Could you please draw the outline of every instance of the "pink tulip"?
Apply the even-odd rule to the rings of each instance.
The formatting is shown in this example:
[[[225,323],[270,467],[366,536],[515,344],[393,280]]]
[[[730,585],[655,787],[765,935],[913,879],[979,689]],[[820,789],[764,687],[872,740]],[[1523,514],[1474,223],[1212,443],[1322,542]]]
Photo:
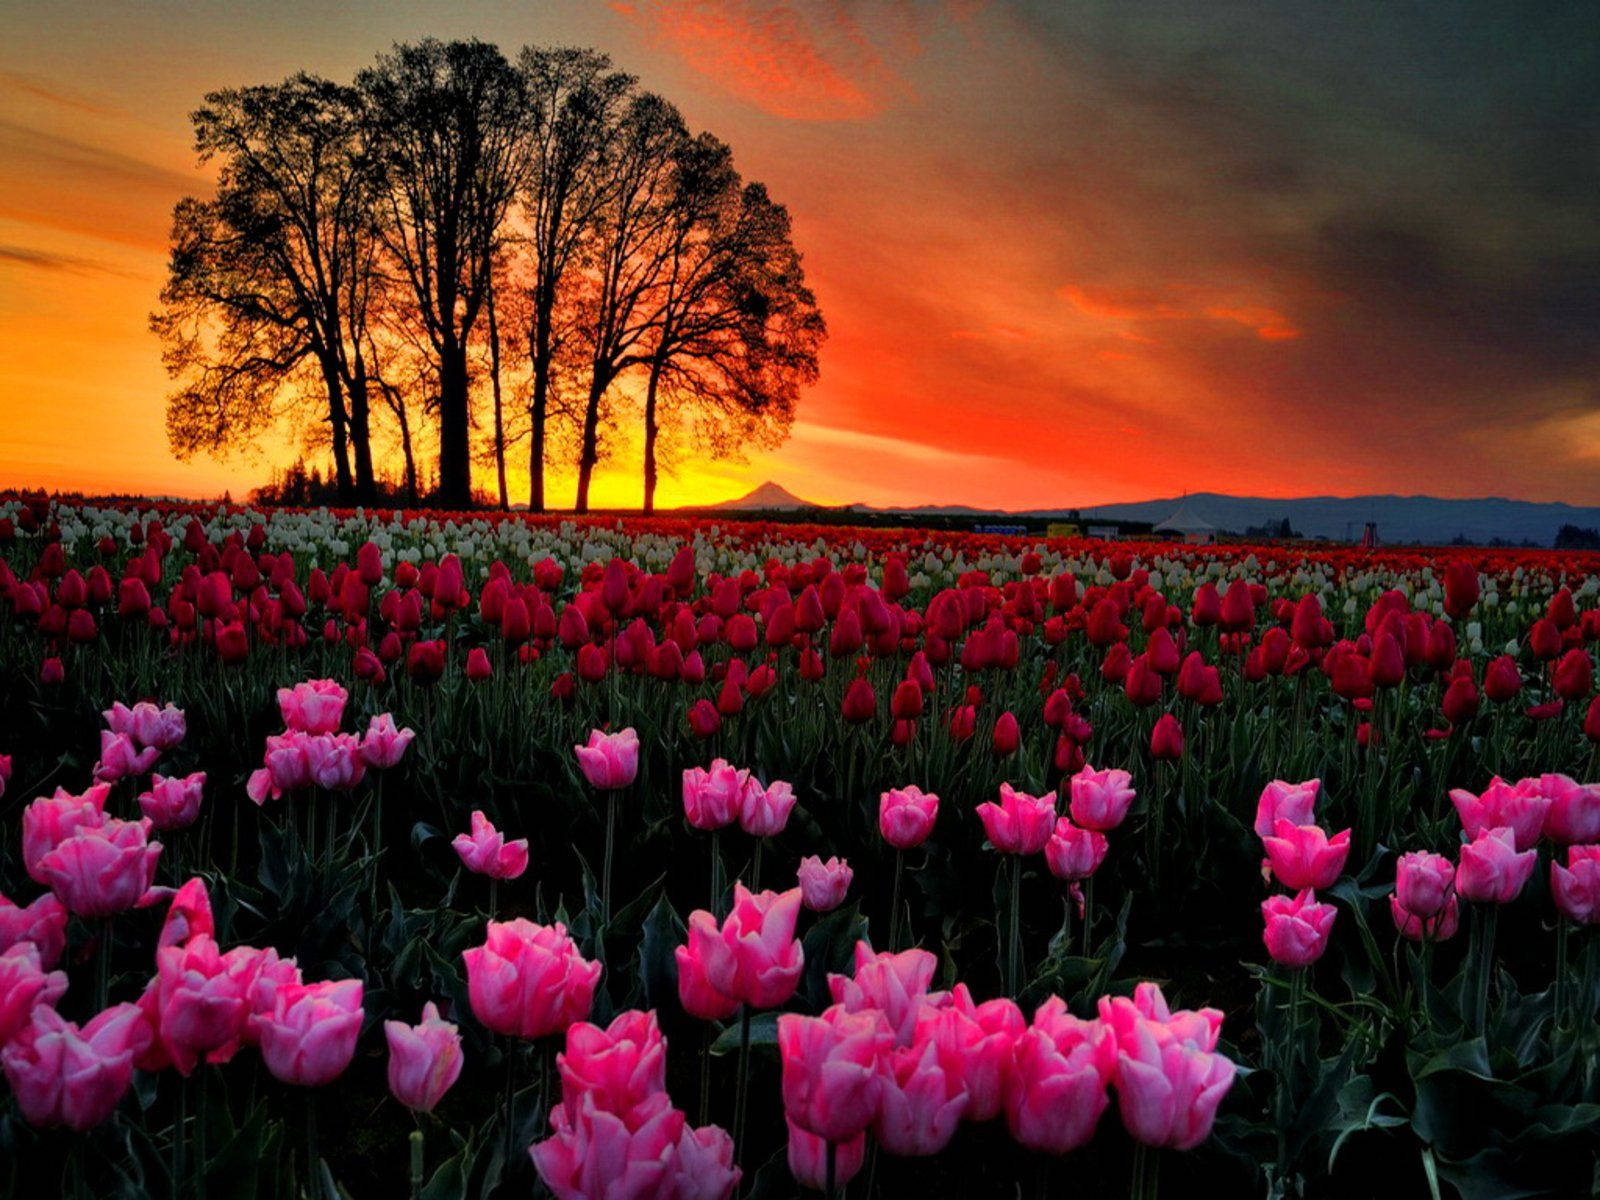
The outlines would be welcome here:
[[[825,862],[817,855],[802,857],[797,872],[797,880],[801,890],[803,907],[818,913],[831,911],[842,904],[853,878],[853,870],[844,859],[834,856]]]
[[[435,1004],[430,1001],[424,1005],[421,1022],[413,1027],[397,1020],[386,1020],[384,1028],[389,1053],[387,1075],[390,1092],[404,1106],[418,1112],[430,1112],[459,1077],[463,1064],[460,1034],[455,1024],[442,1020]]]
[[[787,1161],[791,1174],[799,1185],[821,1192],[827,1184],[827,1158],[830,1142],[799,1127],[791,1118],[786,1118],[788,1132]],[[833,1144],[835,1187],[841,1188],[853,1180],[862,1168],[866,1152],[866,1136],[864,1131],[841,1143]]]
[[[85,918],[107,917],[135,906],[151,884],[162,844],[148,841],[148,821],[123,821],[108,817],[101,825],[80,828],[40,859],[39,868],[46,882],[70,912]]]
[[[1424,919],[1432,918],[1444,910],[1453,892],[1456,866],[1443,856],[1426,852],[1412,852],[1403,855],[1397,860],[1395,894],[1399,906],[1414,916]]]
[[[1227,1058],[1174,1034],[1169,1026],[1141,1019],[1127,1033],[1117,1037],[1114,1083],[1124,1126],[1134,1139],[1147,1145],[1187,1150],[1208,1138],[1219,1106],[1233,1082],[1236,1066]]]
[[[672,1170],[673,1186],[670,1192],[671,1200],[729,1200],[742,1178],[742,1171],[733,1163],[734,1147],[731,1136],[715,1124],[692,1129],[686,1122],[680,1134]]]
[[[778,1045],[781,1064],[782,1096],[786,1114],[794,1125],[831,1143],[847,1143],[871,1125],[878,1113],[881,1085],[879,1065],[892,1046],[892,1034],[879,1013],[872,1011],[850,1013],[837,1004],[815,1018],[786,1012],[778,1018]]]
[[[702,962],[709,984],[724,995],[758,1009],[778,1006],[787,1001],[796,989],[803,966],[803,951],[794,934],[802,896],[798,886],[780,894],[771,890],[753,894],[736,881],[733,908],[720,927],[710,913],[699,909],[691,914],[688,927],[690,955]]]
[[[584,1097],[592,1100],[597,1109],[623,1117],[631,1127],[643,1119],[648,1103],[666,1091],[666,1045],[653,1012],[631,1010],[621,1013],[604,1029],[587,1022],[576,1022],[567,1028],[565,1049],[556,1059],[562,1090],[562,1102],[569,1111],[576,1111]]]
[[[996,849],[1006,853],[1033,854],[1042,851],[1054,830],[1056,815],[1054,795],[1034,796],[1014,790],[1009,783],[1001,783],[999,793],[1001,803],[984,802],[976,810],[989,841]]]
[[[104,809],[111,785],[102,783],[89,788],[81,796],[73,795],[58,787],[53,796],[36,798],[22,813],[22,843],[24,864],[29,876],[37,883],[47,884],[48,880],[40,868],[44,856],[80,829],[99,826],[107,819]]]
[[[1552,861],[1550,868],[1551,892],[1557,907],[1567,918],[1579,924],[1590,925],[1600,923],[1600,845],[1568,845],[1566,867]]]
[[[45,893],[26,906],[19,906],[0,894],[0,952],[19,944],[30,943],[35,946],[45,969],[54,968],[64,950],[67,919],[67,909],[53,893]]]
[[[1425,918],[1406,909],[1395,894],[1390,895],[1391,915],[1398,932],[1403,936],[1414,941],[1446,941],[1456,933],[1459,923],[1459,904],[1454,894],[1450,895],[1444,907],[1434,916]]]
[[[942,1052],[955,1054],[961,1062],[960,1073],[969,1094],[964,1119],[976,1122],[988,1121],[999,1114],[1004,1100],[1015,1044],[1027,1025],[1018,1006],[1008,998],[998,998],[975,1005],[966,986],[958,983],[950,993],[947,1007],[924,1006],[919,1010],[913,1042],[919,1044],[928,1036],[940,1041]]]
[[[458,834],[451,843],[462,862],[470,871],[496,879],[516,879],[524,873],[529,861],[528,842],[525,838],[506,841],[481,810],[474,810],[471,815],[471,834]]]
[[[1320,792],[1321,780],[1314,779],[1299,783],[1289,783],[1277,779],[1267,784],[1260,795],[1253,829],[1257,836],[1264,839],[1273,835],[1278,820],[1287,820],[1296,825],[1314,825],[1314,810]]]
[[[198,935],[214,936],[215,926],[207,889],[203,878],[193,877],[173,893],[157,942],[158,949],[181,944]]]
[[[34,1006],[29,1023],[0,1050],[0,1062],[24,1118],[37,1127],[65,1126],[79,1133],[107,1119],[132,1084],[133,1060],[149,1044],[152,1034],[137,1004],[118,1004],[98,1014],[80,1029],[47,1005]]]
[[[169,778],[157,773],[152,776],[150,789],[137,797],[141,810],[157,830],[181,829],[190,825],[198,818],[206,776],[202,770],[181,778]]]
[[[732,767],[725,759],[717,758],[709,769],[697,767],[684,770],[682,780],[682,800],[687,820],[692,827],[708,831],[724,828],[739,819],[745,788],[749,778],[749,772]]]
[[[348,694],[344,687],[332,679],[309,680],[290,688],[278,688],[277,701],[284,725],[288,729],[314,735],[336,732],[341,724]]]
[[[1515,830],[1504,826],[1481,832],[1475,840],[1461,847],[1456,875],[1456,893],[1465,900],[1503,904],[1515,900],[1536,866],[1537,854],[1532,848],[1518,854]]]
[[[110,783],[124,778],[139,776],[149,772],[159,758],[161,752],[154,747],[137,748],[129,734],[100,731],[100,755],[94,769],[94,776],[97,782]]]
[[[1327,888],[1336,881],[1343,869],[1350,850],[1350,831],[1346,829],[1330,837],[1317,825],[1294,825],[1282,819],[1275,826],[1273,835],[1263,839],[1263,846],[1273,874],[1284,887],[1296,890],[1308,888]]]
[[[186,737],[186,721],[184,712],[170,702],[159,708],[149,701],[142,701],[129,708],[118,701],[102,714],[108,729],[113,733],[129,735],[139,746],[152,748],[162,752],[175,748]]]
[[[1109,1102],[1107,1088],[1115,1063],[1116,1044],[1109,1029],[1099,1020],[1082,1020],[1070,1014],[1061,998],[1053,996],[1040,1005],[1030,1026],[1016,1040],[1005,1105],[1011,1135],[1021,1146],[1059,1156],[1088,1142]]]
[[[962,1077],[962,1059],[942,1049],[941,1041],[931,1036],[903,1047],[890,1049],[879,1062],[880,1085],[879,1108],[873,1127],[875,1138],[887,1153],[900,1156],[927,1156],[939,1153],[948,1145],[968,1105],[968,1091]]]
[[[1113,830],[1122,823],[1136,797],[1129,772],[1119,769],[1096,770],[1086,764],[1069,781],[1070,796],[1069,809],[1073,821],[1081,828],[1103,833]]]
[[[1308,966],[1324,954],[1337,911],[1332,905],[1317,903],[1313,890],[1306,888],[1293,897],[1278,895],[1271,896],[1261,904],[1264,921],[1263,941],[1272,959],[1282,965],[1298,968]]]
[[[364,776],[366,764],[361,752],[361,741],[356,735],[345,733],[325,733],[306,736],[303,747],[309,783],[324,790],[335,791],[348,791],[357,786]]]
[[[1533,779],[1523,780],[1517,785],[1519,789],[1535,790],[1550,800],[1543,832],[1554,841],[1563,845],[1586,844],[1600,841],[1600,785],[1578,783],[1566,775],[1545,774]]]
[[[528,1152],[541,1178],[559,1200],[642,1200],[670,1196],[673,1180],[671,1173],[685,1125],[684,1113],[672,1107],[663,1093],[648,1118],[633,1126],[617,1115],[598,1109],[591,1097],[583,1096],[575,1109],[559,1104],[551,1113],[552,1136],[530,1146]]]
[[[776,781],[764,787],[752,777],[747,780],[740,802],[739,823],[745,832],[756,837],[773,837],[783,832],[796,800],[791,784],[783,781]]]
[[[1551,799],[1537,790],[1527,789],[1495,777],[1480,796],[1463,789],[1452,789],[1449,794],[1468,838],[1475,839],[1488,830],[1508,826],[1513,832],[1517,850],[1526,850],[1534,846],[1542,834]]]
[[[924,792],[913,784],[884,792],[880,797],[879,829],[886,842],[898,849],[911,849],[925,841],[933,829],[937,814],[939,799],[937,795]]]
[[[32,942],[19,942],[0,953],[0,1046],[4,1046],[30,1023],[32,1011],[37,1005],[54,1005],[67,990],[67,975],[61,971],[49,971],[43,966],[40,952]]]
[[[269,799],[279,799],[284,794],[310,787],[312,780],[308,749],[311,736],[298,731],[291,731],[281,735],[270,735],[266,738],[262,768],[252,773],[246,784],[247,795],[259,806]]]
[[[304,1086],[323,1086],[341,1075],[352,1059],[362,1023],[362,981],[353,979],[302,984],[290,983],[278,988],[272,1014],[253,1017],[263,1061],[271,1074],[281,1082]]]
[[[251,995],[255,973],[255,950],[242,946],[223,955],[208,934],[196,934],[180,945],[167,946],[157,950],[157,974],[147,1013],[168,1060],[186,1077],[202,1057],[214,1062],[228,1062],[243,1040],[245,1023],[251,1014]]]
[[[397,765],[415,736],[414,731],[408,728],[397,728],[393,717],[389,712],[372,716],[367,730],[361,741],[361,755],[367,766],[373,769],[388,769]]]
[[[706,975],[704,962],[698,952],[695,940],[691,937],[689,944],[677,946],[674,952],[677,969],[677,984],[680,1003],[686,1013],[698,1019],[713,1021],[725,1019],[737,1011],[740,1002],[735,998],[727,996],[713,987]]]
[[[280,958],[275,949],[270,947],[262,948],[238,947],[247,964],[248,993],[250,1008],[250,1017],[246,1022],[243,1034],[245,1044],[260,1045],[260,1020],[272,1016],[276,1008],[279,993],[292,986],[300,985],[303,981],[295,960]]]
[[[928,988],[938,964],[936,955],[915,947],[898,953],[874,953],[866,941],[858,941],[854,950],[855,966],[853,978],[829,973],[827,980],[832,999],[847,1012],[877,1011],[900,1047],[910,1044],[915,1030],[918,1014],[923,1005],[943,1002],[944,993],[929,994]]]
[[[477,1019],[491,1031],[527,1039],[536,1039],[564,1031],[569,1025],[588,1016],[601,964],[584,960],[561,922],[545,927],[519,917],[507,922],[488,921],[485,945],[464,952],[470,1004]]]
[[[580,768],[590,785],[600,790],[618,790],[631,786],[637,774],[640,745],[636,731],[630,727],[617,733],[605,734],[598,730],[592,731],[586,745],[575,747]]]
[[[1097,831],[1079,827],[1065,816],[1057,820],[1054,831],[1045,847],[1046,861],[1051,873],[1064,880],[1075,881],[1088,878],[1096,872],[1106,856],[1108,845],[1106,837]]]
[[[1220,1010],[1209,1007],[1197,1010],[1171,1010],[1159,986],[1151,981],[1142,981],[1136,987],[1133,996],[1101,997],[1098,1003],[1099,1016],[1120,1042],[1133,1037],[1140,1021],[1152,1022],[1162,1027],[1168,1035],[1207,1051],[1214,1050],[1219,1040],[1224,1015]]]

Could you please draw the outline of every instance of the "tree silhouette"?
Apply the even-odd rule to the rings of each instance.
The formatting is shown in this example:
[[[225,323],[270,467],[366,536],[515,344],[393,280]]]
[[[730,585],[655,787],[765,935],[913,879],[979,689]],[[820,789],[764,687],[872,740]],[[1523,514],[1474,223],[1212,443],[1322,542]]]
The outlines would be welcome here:
[[[594,50],[528,48],[518,59],[532,116],[529,170],[522,203],[529,231],[526,241],[532,278],[527,289],[527,347],[532,377],[528,403],[529,435],[530,511],[543,511],[546,504],[544,476],[554,373],[561,345],[558,326],[563,317],[559,303],[579,253],[607,196],[601,168],[617,127],[617,115],[636,80],[612,68],[608,57]]]
[[[151,325],[163,341],[166,369],[182,386],[168,399],[168,437],[179,458],[248,444],[272,425],[311,376],[320,377],[339,494],[345,501],[370,494],[373,480],[363,355],[371,258],[376,246],[370,221],[371,181],[360,152],[358,99],[352,89],[302,73],[278,84],[213,92],[192,116],[199,159],[221,164],[216,194],[209,201],[186,197],[175,210],[167,280]]]
[[[576,460],[578,511],[587,511],[593,474],[629,406],[643,401],[646,508],[654,508],[660,462],[692,441],[704,454],[735,455],[786,436],[801,387],[815,380],[824,327],[792,242],[788,215],[758,184],[741,182],[728,147],[707,133],[692,138],[678,110],[592,50],[524,48],[514,65],[485,42],[430,40],[394,47],[348,86],[301,73],[277,84],[212,92],[193,117],[199,157],[219,164],[216,192],[176,206],[167,279],[151,321],[176,388],[167,401],[168,438],[178,455],[234,453],[290,429],[314,463],[331,461],[329,485],[339,503],[368,502],[392,491],[375,477],[374,457],[402,458],[404,496],[459,508],[472,502],[473,467],[493,469],[498,504],[510,506],[508,452],[528,438],[529,508],[544,509],[547,464]]]
[[[397,47],[356,78],[364,100],[367,145],[380,179],[380,229],[396,271],[415,300],[417,316],[438,360],[439,500],[448,506],[464,507],[471,502],[469,343],[490,292],[494,252],[525,172],[527,113],[521,79],[495,46],[476,41],[442,42],[433,39]]]
[[[665,233],[666,263],[653,299],[644,406],[644,512],[654,512],[663,406],[672,408],[701,451],[713,457],[738,457],[751,447],[775,445],[787,436],[801,385],[816,381],[817,355],[826,330],[791,240],[788,213],[758,184],[742,185],[727,145],[704,133],[680,146],[674,163],[669,225]]]

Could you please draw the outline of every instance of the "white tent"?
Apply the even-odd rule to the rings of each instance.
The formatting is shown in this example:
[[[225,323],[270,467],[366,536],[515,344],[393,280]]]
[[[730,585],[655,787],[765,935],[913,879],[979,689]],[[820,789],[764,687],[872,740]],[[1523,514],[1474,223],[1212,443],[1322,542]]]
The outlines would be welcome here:
[[[1186,543],[1205,544],[1214,540],[1216,528],[1195,513],[1186,501],[1170,517],[1153,527],[1153,533],[1180,535]]]

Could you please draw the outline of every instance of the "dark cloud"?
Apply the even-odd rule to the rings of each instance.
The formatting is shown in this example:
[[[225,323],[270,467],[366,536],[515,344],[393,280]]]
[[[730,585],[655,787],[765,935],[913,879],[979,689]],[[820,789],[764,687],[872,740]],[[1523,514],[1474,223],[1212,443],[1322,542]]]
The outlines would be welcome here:
[[[132,277],[130,273],[97,261],[72,255],[53,253],[13,244],[0,243],[0,266],[8,265],[52,271],[79,273],[104,273]]]

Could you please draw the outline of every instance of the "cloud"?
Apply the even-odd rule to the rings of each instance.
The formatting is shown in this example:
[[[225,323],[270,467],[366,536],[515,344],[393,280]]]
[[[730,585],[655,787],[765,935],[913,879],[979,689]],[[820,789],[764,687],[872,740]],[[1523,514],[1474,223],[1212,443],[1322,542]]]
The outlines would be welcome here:
[[[1169,290],[1071,284],[1058,288],[1058,294],[1084,315],[1101,321],[1118,322],[1167,321],[1205,319],[1244,326],[1265,342],[1297,339],[1302,333],[1286,316],[1270,307],[1248,303],[1198,303],[1190,299],[1179,300],[1177,296],[1194,294],[1201,290],[1191,286],[1176,287]],[[1121,330],[1118,335],[1124,340],[1149,343],[1155,340],[1135,331]],[[1104,352],[1108,357],[1127,358],[1126,353]]]
[[[775,0],[617,0],[612,9],[639,26],[653,43],[677,56],[705,82],[776,117],[813,122],[861,121],[879,114],[907,85],[889,58],[915,48],[914,31],[896,19],[887,31],[858,18],[852,7],[838,4],[802,5]],[[894,18],[887,9],[878,17]]]
[[[90,274],[100,272],[131,278],[137,277],[131,273],[98,261],[71,255],[48,252],[13,244],[0,243],[0,266],[10,265],[18,267],[83,274]]]

